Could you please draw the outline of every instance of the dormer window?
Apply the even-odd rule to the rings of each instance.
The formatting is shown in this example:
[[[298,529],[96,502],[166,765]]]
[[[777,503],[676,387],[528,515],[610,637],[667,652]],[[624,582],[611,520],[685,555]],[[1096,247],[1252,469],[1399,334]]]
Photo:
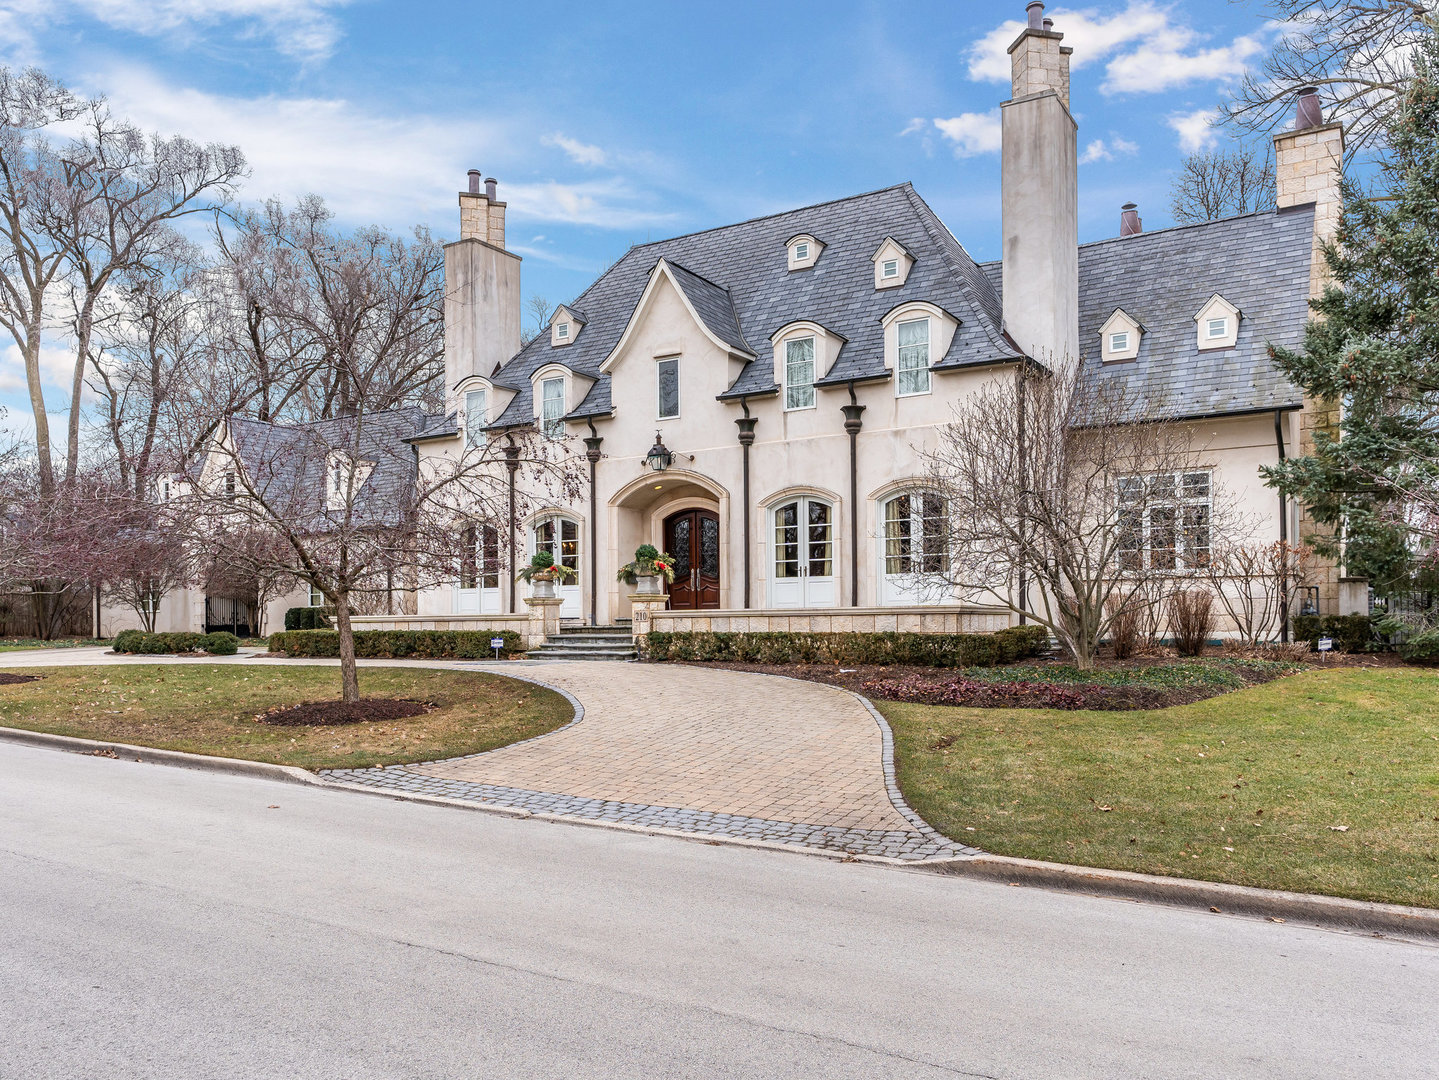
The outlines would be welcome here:
[[[559,439],[563,437],[565,429],[565,379],[561,376],[544,379],[541,384],[541,429],[546,438]]]
[[[811,268],[815,265],[825,245],[812,235],[800,234],[790,238],[786,243],[788,269],[792,271]]]
[[[815,337],[807,337],[786,342],[784,391],[785,411],[815,408],[815,343]]]
[[[488,393],[483,387],[467,391],[465,395],[465,416],[464,420],[465,444],[467,449],[478,449],[486,444],[487,403]]]
[[[907,248],[892,237],[886,237],[871,257],[874,265],[874,284],[876,289],[892,288],[903,285],[915,261],[914,257]]]
[[[558,347],[568,345],[577,339],[586,321],[581,313],[564,305],[559,305],[551,317],[551,347]]]
[[[1201,350],[1224,349],[1232,348],[1237,344],[1238,330],[1242,315],[1238,308],[1221,295],[1215,293],[1194,316],[1197,326],[1197,347]]]
[[[562,340],[568,340],[570,331],[570,327],[568,323],[562,323],[557,325],[556,330],[556,336]]]
[[[1145,327],[1122,309],[1116,309],[1100,329],[1101,349],[1101,358],[1104,363],[1128,361],[1137,359]]]

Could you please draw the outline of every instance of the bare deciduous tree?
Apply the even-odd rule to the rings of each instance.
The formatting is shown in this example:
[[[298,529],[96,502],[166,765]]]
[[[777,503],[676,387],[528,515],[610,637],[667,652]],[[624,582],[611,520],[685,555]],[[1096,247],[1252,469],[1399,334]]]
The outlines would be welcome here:
[[[1272,209],[1276,204],[1274,166],[1272,158],[1267,152],[1256,151],[1252,146],[1240,146],[1234,149],[1209,151],[1192,154],[1185,158],[1171,188],[1171,207],[1175,220],[1182,223],[1196,223],[1241,214]]]
[[[1284,624],[1300,591],[1310,580],[1314,567],[1314,552],[1306,545],[1296,545],[1281,541],[1265,544],[1224,539],[1214,545],[1206,568],[1211,590],[1244,644],[1251,647],[1270,640]]]
[[[545,332],[556,309],[543,297],[536,295],[531,295],[525,304],[532,318],[532,323],[521,332],[521,345],[526,345]]]
[[[1269,17],[1279,25],[1279,41],[1257,69],[1247,72],[1232,99],[1222,107],[1225,118],[1247,132],[1272,132],[1288,118],[1297,90],[1309,86],[1319,87],[1329,105],[1329,118],[1344,124],[1348,154],[1381,145],[1411,75],[1413,47],[1419,36],[1435,32],[1439,6],[1434,0],[1266,0]]]
[[[946,557],[936,561],[936,570],[964,597],[995,602],[1050,629],[1081,669],[1092,668],[1101,639],[1129,604],[1204,572],[1213,539],[1229,526],[1231,515],[1189,434],[1179,425],[1159,418],[1159,403],[1141,404],[1111,383],[1096,384],[1062,367],[1054,374],[1026,366],[979,389],[962,404],[927,457],[927,486],[945,500]]]

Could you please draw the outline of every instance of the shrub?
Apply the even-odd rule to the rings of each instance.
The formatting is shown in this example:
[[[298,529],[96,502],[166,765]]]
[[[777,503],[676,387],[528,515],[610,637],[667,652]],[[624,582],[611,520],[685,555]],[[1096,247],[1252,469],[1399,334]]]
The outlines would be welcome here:
[[[298,630],[325,629],[331,628],[325,609],[321,607],[294,607],[286,610],[284,621],[285,631]]]
[[[1413,635],[1398,645],[1398,653],[1405,662],[1429,664],[1439,662],[1439,630],[1429,629]]]
[[[1113,597],[1106,603],[1107,614],[1111,617],[1110,639],[1116,660],[1123,660],[1132,656],[1137,648],[1141,632],[1144,613],[1143,605],[1134,597],[1125,598]]]
[[[1182,656],[1201,656],[1213,628],[1213,594],[1206,588],[1177,589],[1168,599],[1168,612],[1171,632],[1177,652]]]
[[[239,641],[234,635],[227,632],[208,634],[188,632],[145,633],[138,630],[128,630],[118,634],[112,646],[114,652],[148,655],[168,655],[198,652],[207,652],[213,655],[232,655],[237,652]]]
[[[1293,618],[1293,635],[1296,640],[1306,641],[1316,648],[1320,637],[1332,637],[1335,650],[1346,653],[1371,651],[1377,647],[1373,620],[1367,615],[1342,615],[1312,616],[1298,615]]]
[[[525,650],[522,637],[514,631],[365,630],[353,632],[356,656],[362,658],[395,658],[412,657],[430,659],[489,657],[495,655],[489,644],[492,637],[503,638],[502,658],[523,654]],[[279,631],[268,638],[269,651],[293,657],[320,657],[333,658],[339,656],[339,633],[332,630]]]
[[[1048,643],[1048,629],[1031,625],[985,634],[934,634],[903,632],[660,632],[650,632],[641,645],[647,660],[727,661],[772,664],[828,663],[926,666],[950,668],[1003,663],[1038,655]]]

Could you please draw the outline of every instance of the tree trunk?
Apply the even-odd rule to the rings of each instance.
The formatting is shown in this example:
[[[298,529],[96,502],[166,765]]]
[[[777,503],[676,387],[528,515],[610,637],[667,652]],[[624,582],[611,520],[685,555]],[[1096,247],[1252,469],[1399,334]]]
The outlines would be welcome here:
[[[359,696],[356,659],[350,607],[347,591],[338,591],[335,596],[336,610],[336,627],[339,634],[340,662],[342,681],[342,701],[346,703],[358,702]]]
[[[29,335],[25,345],[25,363],[27,384],[35,426],[36,449],[41,491],[45,495],[54,491],[55,481],[48,419],[44,399],[39,355],[41,342],[39,323],[27,329]]]

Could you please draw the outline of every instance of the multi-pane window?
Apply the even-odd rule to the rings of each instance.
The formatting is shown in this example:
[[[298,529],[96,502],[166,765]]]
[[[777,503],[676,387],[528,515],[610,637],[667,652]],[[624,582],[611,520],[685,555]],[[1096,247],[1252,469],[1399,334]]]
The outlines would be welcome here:
[[[224,495],[228,497],[234,497],[237,493],[237,487],[236,474],[232,471],[228,471],[224,473],[222,482]]]
[[[1129,333],[1125,331],[1123,332],[1115,332],[1110,335],[1110,352],[1121,352],[1127,350],[1129,346]]]
[[[542,432],[547,438],[558,439],[564,436],[564,424],[563,417],[565,412],[564,395],[564,380],[562,376],[543,380],[541,385],[542,423]]]
[[[833,514],[830,504],[814,499],[801,499],[779,506],[774,513],[775,546],[774,551],[775,578],[792,579],[801,577],[828,578],[833,575]]]
[[[882,278],[887,279],[895,278],[899,276],[899,262],[896,258],[890,260],[886,260],[882,263],[881,272]]]
[[[571,518],[552,517],[537,522],[533,528],[534,553],[544,551],[552,555],[555,562],[568,568],[578,574],[580,569],[579,524]],[[567,577],[564,584],[574,584],[578,577]]]
[[[939,574],[945,570],[946,538],[945,504],[941,496],[930,492],[915,492],[897,496],[889,500],[884,507],[885,571],[888,575]]]
[[[930,320],[926,318],[898,323],[897,392],[899,396],[928,393],[930,389]]]
[[[809,258],[809,246],[807,242],[799,242],[794,247],[794,257],[796,261],[801,261]]]
[[[1207,320],[1206,327],[1207,337],[1211,339],[1226,337],[1228,328],[1227,326],[1228,320],[1224,318],[1211,318]]]
[[[483,447],[486,441],[485,427],[486,423],[487,393],[485,389],[469,390],[465,395],[465,427],[466,447],[472,449]]]
[[[1212,483],[1208,470],[1123,477],[1119,483],[1120,522],[1122,530],[1119,546],[1121,563],[1125,568],[1182,571],[1202,568],[1208,564],[1211,544]]]
[[[657,390],[657,417],[662,419],[679,417],[679,400],[678,357],[670,357],[658,360],[656,364]]]
[[[466,528],[463,534],[459,581],[459,587],[466,590],[478,588],[495,589],[499,588],[500,564],[500,531],[493,525],[485,524]]]
[[[557,327],[557,338],[561,340],[567,340],[569,336],[569,323],[560,323]]]
[[[785,371],[785,410],[810,408],[815,406],[815,339],[810,337],[786,342]]]

